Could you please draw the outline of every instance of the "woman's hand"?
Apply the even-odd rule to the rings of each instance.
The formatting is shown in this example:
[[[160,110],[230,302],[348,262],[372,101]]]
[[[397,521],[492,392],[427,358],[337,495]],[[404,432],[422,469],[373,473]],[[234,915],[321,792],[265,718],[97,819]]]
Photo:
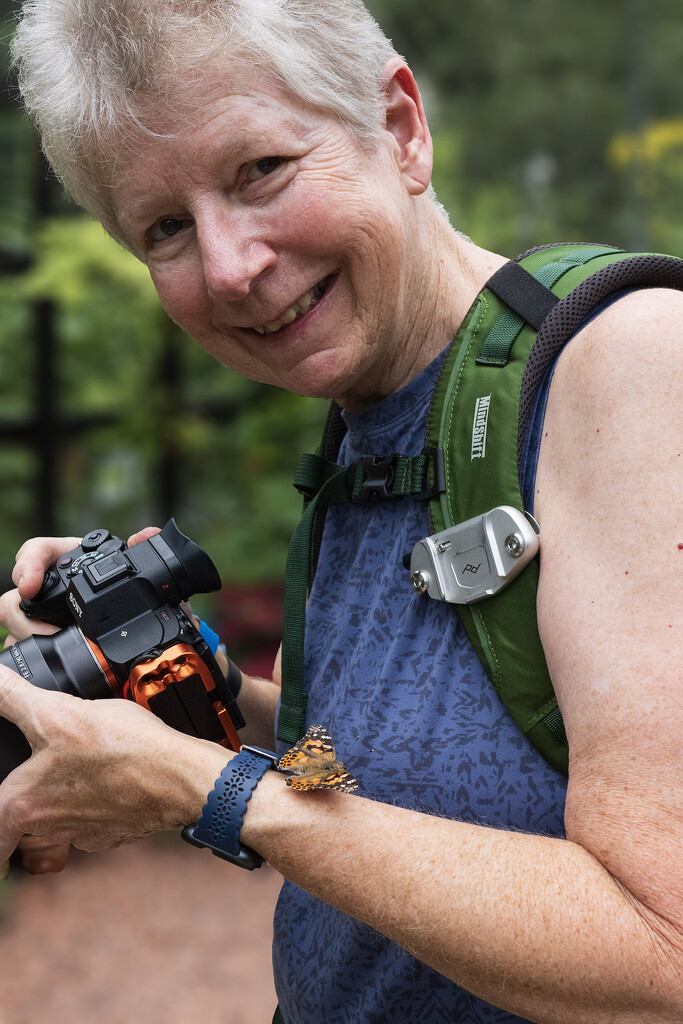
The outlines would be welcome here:
[[[0,622],[9,632],[5,646],[25,639],[32,634],[48,635],[57,632],[57,627],[42,621],[28,618],[21,610],[19,606],[20,601],[36,597],[41,587],[46,571],[55,565],[60,557],[80,545],[80,537],[46,537],[31,539],[24,543],[17,553],[12,576],[16,589],[8,591],[0,596]],[[128,538],[127,546],[131,547],[161,531],[156,527],[148,527]]]
[[[42,621],[28,618],[20,609],[20,601],[35,597],[41,588],[45,572],[57,562],[60,557],[80,545],[80,538],[75,537],[43,538],[29,539],[17,553],[12,578],[17,588],[0,596],[0,623],[9,631],[4,643],[5,647],[21,641],[34,634],[49,635],[57,632],[57,627]],[[27,834],[16,844],[22,855],[22,861],[25,868],[31,874],[60,871],[66,866],[70,844]],[[148,527],[131,536],[128,541],[128,547],[147,539],[160,531],[158,527]],[[9,861],[0,864],[0,880],[7,877],[9,866]]]
[[[57,627],[41,621],[27,618],[19,607],[20,601],[35,597],[41,588],[46,570],[54,565],[60,556],[76,547],[80,542],[79,537],[63,538],[32,538],[23,545],[17,554],[12,576],[16,589],[8,591],[0,596],[0,623],[8,630],[9,634],[5,641],[5,646],[25,639],[32,634],[48,635],[57,632]]]
[[[54,866],[58,855],[54,847],[73,846],[91,852],[128,843],[156,831],[173,829],[196,820],[217,776],[231,754],[219,745],[190,737],[167,726],[148,711],[130,701],[87,701],[59,692],[42,690],[26,682],[20,675],[0,666],[0,715],[19,726],[33,749],[31,758],[19,765],[0,786],[0,865],[27,833],[37,841],[26,844],[35,869],[42,870],[39,857],[52,847],[50,862]]]

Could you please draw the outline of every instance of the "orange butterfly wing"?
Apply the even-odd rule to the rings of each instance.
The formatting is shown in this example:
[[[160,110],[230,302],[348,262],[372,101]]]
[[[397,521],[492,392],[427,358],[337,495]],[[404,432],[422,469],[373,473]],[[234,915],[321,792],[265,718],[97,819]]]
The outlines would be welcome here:
[[[282,771],[290,772],[293,777],[287,779],[287,785],[300,790],[309,790],[319,788],[331,788],[346,792],[353,792],[358,788],[358,784],[342,763],[337,760],[333,742],[328,732],[321,725],[312,725],[302,739],[280,759],[278,767]]]

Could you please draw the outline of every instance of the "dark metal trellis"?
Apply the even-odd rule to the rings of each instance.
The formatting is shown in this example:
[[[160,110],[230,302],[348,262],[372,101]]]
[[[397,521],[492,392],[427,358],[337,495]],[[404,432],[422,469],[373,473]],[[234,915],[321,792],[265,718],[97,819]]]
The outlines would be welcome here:
[[[122,422],[122,414],[79,415],[60,408],[57,391],[60,344],[56,311],[51,302],[41,300],[31,304],[30,327],[35,353],[30,417],[15,420],[0,416],[0,444],[20,445],[35,453],[35,476],[31,493],[31,511],[27,520],[27,535],[54,535],[60,528],[59,458],[68,442],[92,431]],[[228,424],[247,403],[259,402],[259,392],[240,398],[188,403],[184,395],[184,368],[176,330],[169,322],[169,328],[163,343],[157,378],[163,391],[162,411],[158,425],[160,452],[153,478],[155,512],[162,523],[178,510],[183,472],[176,446],[177,431],[168,428],[171,417],[175,420],[187,414],[198,415],[207,420]],[[34,170],[30,191],[30,220],[32,228],[53,214],[59,204],[59,185],[49,169],[34,138],[32,158]],[[31,252],[17,252],[0,236],[0,275],[4,277],[20,274],[31,267]],[[0,112],[16,111],[16,118],[21,116],[13,83],[6,77],[0,81]],[[0,570],[0,585],[4,590],[9,583],[8,575]],[[2,156],[11,160],[12,153],[4,152]]]

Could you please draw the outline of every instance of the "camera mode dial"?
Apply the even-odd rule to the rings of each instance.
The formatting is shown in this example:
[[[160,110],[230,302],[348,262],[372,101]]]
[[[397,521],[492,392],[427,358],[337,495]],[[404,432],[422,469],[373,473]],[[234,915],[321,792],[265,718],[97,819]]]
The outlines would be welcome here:
[[[111,533],[104,529],[99,529],[89,532],[83,539],[81,543],[81,549],[85,552],[89,552],[97,550],[103,543],[111,538]]]

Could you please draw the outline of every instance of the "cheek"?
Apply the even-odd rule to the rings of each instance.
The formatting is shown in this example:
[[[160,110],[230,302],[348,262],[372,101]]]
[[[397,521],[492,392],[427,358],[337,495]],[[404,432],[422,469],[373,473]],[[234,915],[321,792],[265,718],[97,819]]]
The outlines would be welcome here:
[[[326,201],[324,197],[312,201],[308,210],[304,215],[311,230],[321,241],[323,245],[333,246],[352,263],[361,267],[363,275],[376,273],[381,275],[403,244],[403,223],[400,210],[393,202],[393,197],[388,189],[358,187],[345,190],[334,197],[334,202]]]
[[[208,299],[202,276],[190,267],[169,266],[150,268],[150,275],[160,300],[169,316],[181,327],[191,333],[203,323],[208,314]]]
[[[319,253],[342,254],[352,252],[364,244],[362,236],[368,231],[381,212],[381,196],[374,195],[374,189],[358,176],[350,177],[334,176],[316,171],[302,171],[288,190],[283,193],[277,211],[277,218],[269,225],[274,231],[274,240],[278,240],[286,250],[290,244],[295,248]]]

